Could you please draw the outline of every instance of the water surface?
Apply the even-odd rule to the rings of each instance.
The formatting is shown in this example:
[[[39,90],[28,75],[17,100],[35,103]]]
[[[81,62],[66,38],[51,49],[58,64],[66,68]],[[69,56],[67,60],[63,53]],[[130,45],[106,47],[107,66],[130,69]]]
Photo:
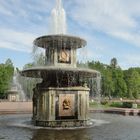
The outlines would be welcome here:
[[[94,127],[90,128],[83,129],[63,130],[55,130],[45,129],[38,127],[31,126],[31,125],[26,123],[30,121],[31,115],[1,115],[0,118],[0,140],[140,140],[140,117],[115,115],[109,114],[90,114],[90,116],[93,120],[95,122]]]

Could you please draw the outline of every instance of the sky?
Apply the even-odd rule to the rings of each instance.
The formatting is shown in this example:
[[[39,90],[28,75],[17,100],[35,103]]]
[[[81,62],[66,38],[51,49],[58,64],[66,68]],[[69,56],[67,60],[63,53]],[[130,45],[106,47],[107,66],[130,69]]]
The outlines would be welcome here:
[[[63,6],[66,12],[67,18],[67,34],[79,36],[87,41],[87,59],[91,61],[99,61],[106,64],[110,64],[110,61],[114,56],[117,60],[119,66],[123,69],[127,69],[131,67],[140,67],[140,4],[140,0],[63,0]],[[36,38],[40,36],[49,34],[49,27],[51,11],[55,6],[57,0],[0,0],[0,63],[4,63],[6,59],[10,58],[16,67],[22,68],[25,64],[32,62],[32,50],[33,42]]]

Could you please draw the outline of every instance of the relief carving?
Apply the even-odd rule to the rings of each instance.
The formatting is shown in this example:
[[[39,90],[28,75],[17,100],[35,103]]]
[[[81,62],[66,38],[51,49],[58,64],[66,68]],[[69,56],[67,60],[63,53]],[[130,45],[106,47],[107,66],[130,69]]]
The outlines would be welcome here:
[[[65,98],[67,99],[64,99],[63,104],[63,110],[69,110],[71,108],[71,104],[69,99]]]

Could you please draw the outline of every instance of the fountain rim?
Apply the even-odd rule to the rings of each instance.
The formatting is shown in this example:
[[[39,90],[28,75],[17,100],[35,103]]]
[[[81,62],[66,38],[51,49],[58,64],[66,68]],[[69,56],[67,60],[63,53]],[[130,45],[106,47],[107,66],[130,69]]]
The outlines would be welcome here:
[[[20,72],[21,76],[27,77],[38,78],[43,78],[42,75],[44,73],[51,73],[55,72],[56,74],[59,73],[65,73],[63,72],[70,73],[75,73],[83,76],[85,77],[89,77],[87,78],[91,77],[91,78],[96,76],[100,76],[100,72],[92,69],[84,68],[80,68],[66,67],[46,66],[37,66],[39,67],[35,66],[37,67],[33,67],[31,68],[25,69]]]
[[[33,45],[39,47],[43,48],[52,47],[52,44],[49,45],[49,43],[52,43],[54,41],[59,41],[59,40],[64,42],[65,43],[69,41],[73,42],[74,45],[66,46],[70,48],[70,46],[73,48],[81,48],[86,46],[87,45],[87,41],[79,37],[65,34],[53,34],[51,35],[44,35],[37,38],[33,41]]]

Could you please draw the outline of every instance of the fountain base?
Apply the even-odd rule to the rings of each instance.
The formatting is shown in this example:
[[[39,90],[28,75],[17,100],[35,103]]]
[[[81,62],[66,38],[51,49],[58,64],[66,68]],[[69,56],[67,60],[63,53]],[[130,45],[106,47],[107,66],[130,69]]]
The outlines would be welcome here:
[[[85,87],[65,87],[57,88],[53,87],[45,88],[40,88],[36,87],[34,90],[33,105],[33,121],[36,126],[53,127],[74,127],[87,126],[88,114],[88,108],[89,92],[89,88]]]
[[[60,128],[64,128],[79,127],[88,126],[88,124],[86,120],[61,120],[59,121],[37,121],[34,123],[36,126],[49,127]]]

